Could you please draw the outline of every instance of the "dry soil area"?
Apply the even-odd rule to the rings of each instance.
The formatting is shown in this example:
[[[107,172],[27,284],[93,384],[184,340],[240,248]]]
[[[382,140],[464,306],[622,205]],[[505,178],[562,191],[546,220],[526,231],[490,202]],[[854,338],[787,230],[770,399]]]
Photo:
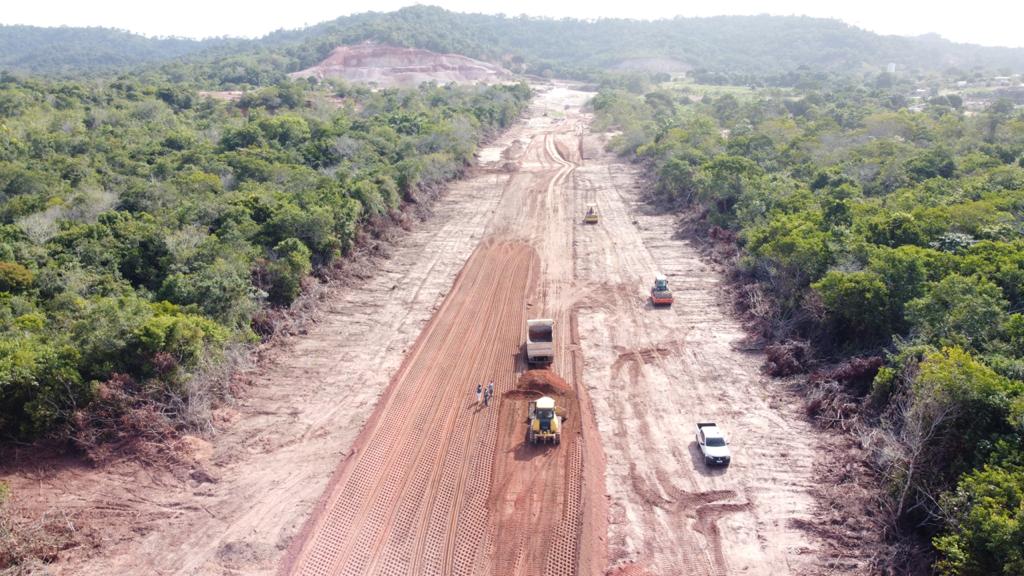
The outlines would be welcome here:
[[[815,462],[825,450],[818,436],[779,384],[761,374],[762,355],[739,350],[745,333],[723,297],[722,277],[704,262],[691,242],[675,238],[676,218],[651,214],[639,198],[638,176],[634,168],[598,156],[576,170],[578,202],[597,204],[602,217],[600,225],[583,228],[577,236],[576,262],[581,291],[587,294],[578,307],[585,376],[607,460],[606,479],[609,501],[609,554],[612,565],[659,574],[745,574],[768,575],[799,574],[816,569],[820,563],[814,540],[803,530],[814,509]],[[728,469],[706,467],[695,439],[697,421],[716,421],[728,434],[734,459]],[[676,300],[670,308],[652,308],[648,292],[656,271],[667,275]]]
[[[265,354],[234,383],[239,402],[218,411],[219,433],[208,442],[195,440],[195,469],[187,479],[125,463],[98,471],[56,462],[5,476],[20,499],[82,518],[101,541],[63,554],[53,571],[68,574],[499,574],[503,575],[722,574],[786,575],[819,571],[828,559],[807,529],[814,505],[815,459],[827,457],[823,442],[796,412],[778,384],[758,373],[761,356],[735,349],[743,330],[721,299],[721,279],[685,240],[675,239],[673,218],[646,214],[638,198],[638,173],[603,152],[582,107],[591,94],[560,85],[542,88],[527,117],[480,154],[480,165],[435,205],[435,216],[401,238],[365,278],[324,292],[319,322]],[[555,398],[567,418],[561,444],[535,448],[525,442],[526,394],[515,386],[525,367],[521,355],[525,318],[554,318],[556,355],[551,369],[567,381]],[[730,435],[735,459],[728,470],[705,468],[693,439],[696,420],[717,420]],[[673,308],[655,310],[647,303],[647,286],[656,270],[668,274],[677,298]],[[497,395],[490,406],[477,405],[474,388],[493,379]],[[598,225],[581,224],[585,203],[597,203],[601,216]]]
[[[439,84],[455,83],[460,84],[493,83],[513,81],[513,76],[509,71],[489,63],[455,54],[441,54],[421,49],[397,47],[367,42],[355,45],[337,47],[321,62],[309,68],[289,74],[291,78],[302,79],[312,77],[317,79],[334,78],[360,83],[372,84],[381,88],[400,87],[414,87],[424,82],[433,81]]]

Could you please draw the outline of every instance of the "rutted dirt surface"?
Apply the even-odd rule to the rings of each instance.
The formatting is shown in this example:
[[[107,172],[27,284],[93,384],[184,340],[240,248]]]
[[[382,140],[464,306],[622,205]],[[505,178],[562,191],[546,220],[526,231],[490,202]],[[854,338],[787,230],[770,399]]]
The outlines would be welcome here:
[[[324,61],[312,67],[289,74],[290,78],[301,79],[312,77],[319,79],[336,78],[359,83],[372,83],[382,88],[397,87],[414,87],[423,82],[433,81],[441,84],[454,83],[461,84],[509,82],[513,80],[512,73],[496,65],[455,54],[441,54],[421,49],[396,47],[367,42],[361,44],[336,47]]]
[[[454,574],[575,575],[585,557],[600,574],[604,563],[601,531],[584,527],[603,526],[602,461],[587,403],[581,400],[578,347],[573,328],[573,197],[569,183],[578,162],[580,125],[575,118],[587,95],[557,88],[541,96],[522,133],[496,161],[510,174],[485,238],[456,281],[454,287],[393,380],[386,397],[356,443],[355,454],[340,467],[309,523],[292,547],[281,572],[287,574]],[[566,418],[560,445],[535,447],[525,442],[527,397],[513,392],[516,380],[525,369],[520,351],[527,317],[551,317],[556,320],[554,373],[564,375],[567,390],[555,396]],[[496,397],[488,407],[475,403],[475,385],[494,381]],[[565,119],[543,118],[537,110],[555,103],[571,106]]]
[[[67,466],[7,477],[18,497],[85,514],[104,539],[95,549],[76,549],[63,554],[55,572],[73,574],[454,574],[550,575],[801,574],[817,570],[828,561],[810,534],[815,462],[825,448],[776,383],[760,375],[761,356],[733,349],[744,333],[719,298],[721,279],[686,241],[673,239],[674,219],[645,214],[638,200],[638,173],[600,151],[600,139],[586,132],[590,117],[579,110],[590,94],[558,86],[541,92],[526,118],[479,155],[482,165],[434,206],[437,216],[403,237],[364,279],[323,293],[324,314],[307,332],[273,348],[235,384],[241,402],[218,412],[220,431],[210,446],[198,439],[195,470],[185,479],[124,464],[99,471]],[[525,318],[554,318],[556,353],[551,370],[566,382],[550,389],[566,418],[561,445],[534,447],[525,442],[527,400],[535,395],[520,354]],[[705,469],[693,440],[693,425],[703,419],[717,420],[730,435],[735,458],[729,470]],[[668,274],[677,299],[673,308],[651,310],[645,295],[655,270]],[[475,386],[494,380],[496,396],[487,408],[476,403]],[[585,203],[597,203],[602,218],[596,226],[580,224]]]
[[[607,488],[610,498],[609,554],[611,564],[637,573],[710,575],[729,574],[781,575],[806,573],[822,566],[814,540],[804,531],[814,507],[814,465],[824,449],[809,423],[791,406],[793,399],[775,382],[759,373],[764,356],[737,349],[745,334],[723,300],[722,277],[699,258],[697,250],[688,241],[675,239],[676,218],[650,214],[640,201],[636,169],[606,158],[584,164],[576,172],[578,203],[596,202],[602,215],[601,223],[577,233],[577,268],[582,291],[589,295],[578,307],[585,377],[607,458]],[[704,463],[694,435],[697,421],[716,421],[729,435],[734,460],[728,469],[709,469]],[[676,299],[672,308],[652,308],[648,291],[656,271],[667,274]]]

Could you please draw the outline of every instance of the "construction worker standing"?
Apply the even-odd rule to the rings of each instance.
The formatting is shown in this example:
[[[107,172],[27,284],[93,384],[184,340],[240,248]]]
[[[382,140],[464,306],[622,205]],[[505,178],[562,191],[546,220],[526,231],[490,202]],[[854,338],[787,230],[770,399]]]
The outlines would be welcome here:
[[[478,405],[481,403],[482,385],[478,383],[477,387],[476,388],[476,401]]]

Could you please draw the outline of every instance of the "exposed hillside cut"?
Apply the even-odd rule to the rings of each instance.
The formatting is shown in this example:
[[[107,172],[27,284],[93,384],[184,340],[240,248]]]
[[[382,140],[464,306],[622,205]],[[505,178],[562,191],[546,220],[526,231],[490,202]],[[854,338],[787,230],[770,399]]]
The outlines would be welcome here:
[[[443,84],[454,82],[458,84],[497,83],[513,80],[511,73],[504,69],[485,62],[454,54],[440,54],[426,50],[411,48],[402,48],[367,42],[352,46],[340,46],[332,51],[326,59],[314,66],[288,75],[293,78],[340,78],[351,82],[370,83],[383,87],[415,86],[423,82],[433,81]]]

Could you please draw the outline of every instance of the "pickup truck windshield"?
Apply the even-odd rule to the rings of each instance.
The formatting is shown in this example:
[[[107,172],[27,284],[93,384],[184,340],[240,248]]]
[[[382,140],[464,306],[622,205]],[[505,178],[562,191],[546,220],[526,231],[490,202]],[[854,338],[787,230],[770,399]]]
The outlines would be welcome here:
[[[706,438],[705,445],[709,447],[721,447],[726,445],[723,438]]]
[[[532,342],[552,342],[552,329],[548,326],[533,326],[529,328],[528,338]]]

